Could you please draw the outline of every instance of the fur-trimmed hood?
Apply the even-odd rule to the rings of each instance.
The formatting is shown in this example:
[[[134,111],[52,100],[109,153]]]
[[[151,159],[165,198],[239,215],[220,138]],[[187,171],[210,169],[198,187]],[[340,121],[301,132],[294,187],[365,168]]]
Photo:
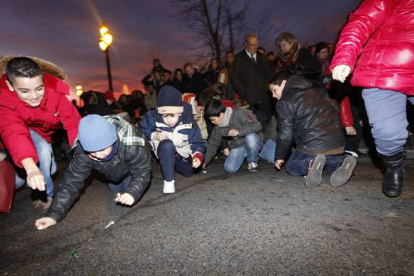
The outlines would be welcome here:
[[[49,74],[58,78],[62,80],[66,80],[67,76],[63,70],[56,65],[50,62],[44,60],[40,58],[28,56],[20,55],[6,55],[1,57],[0,58],[0,76],[5,74],[6,68],[7,65],[10,60],[17,57],[26,57],[31,59],[38,64],[41,70],[45,73]]]

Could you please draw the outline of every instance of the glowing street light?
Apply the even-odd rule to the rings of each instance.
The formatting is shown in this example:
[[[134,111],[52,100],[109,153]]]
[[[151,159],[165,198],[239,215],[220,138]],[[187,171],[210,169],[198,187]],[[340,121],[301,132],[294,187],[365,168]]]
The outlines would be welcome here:
[[[83,92],[82,87],[81,85],[77,85],[75,88],[76,90],[76,94],[79,98],[81,96]]]
[[[103,23],[100,29],[100,33],[101,35],[99,43],[100,48],[105,54],[107,68],[109,87],[109,91],[113,91],[112,81],[110,65],[109,52],[109,48],[113,40],[113,37],[105,23]]]

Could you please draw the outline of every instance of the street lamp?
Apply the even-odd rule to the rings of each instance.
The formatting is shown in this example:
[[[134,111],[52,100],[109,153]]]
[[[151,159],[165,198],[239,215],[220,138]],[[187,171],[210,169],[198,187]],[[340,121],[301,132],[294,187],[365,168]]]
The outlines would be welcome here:
[[[82,86],[80,85],[78,85],[75,87],[76,91],[76,94],[79,98],[83,93]]]
[[[112,34],[110,32],[107,26],[103,23],[100,29],[100,33],[101,35],[99,43],[100,48],[105,54],[107,69],[109,88],[110,91],[113,91],[112,81],[110,65],[109,52],[109,48],[113,40]]]

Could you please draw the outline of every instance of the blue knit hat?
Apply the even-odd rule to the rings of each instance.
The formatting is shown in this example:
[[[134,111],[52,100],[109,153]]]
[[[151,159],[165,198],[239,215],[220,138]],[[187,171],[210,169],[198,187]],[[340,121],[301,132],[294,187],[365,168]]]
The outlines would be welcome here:
[[[171,86],[166,85],[160,89],[158,97],[158,104],[157,109],[159,114],[172,114],[183,113],[184,109],[180,91]]]
[[[84,150],[89,152],[93,152],[102,150],[108,148],[116,142],[118,138],[116,127],[110,123],[103,117],[99,115],[87,115],[80,121],[78,131],[78,138],[81,145]]]

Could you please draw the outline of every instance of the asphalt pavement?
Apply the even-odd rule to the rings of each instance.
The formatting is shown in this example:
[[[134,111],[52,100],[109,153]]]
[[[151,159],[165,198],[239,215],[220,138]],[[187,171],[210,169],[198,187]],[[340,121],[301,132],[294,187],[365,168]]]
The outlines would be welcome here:
[[[406,168],[404,193],[398,198],[387,198],[381,191],[382,174],[379,167],[373,165],[368,158],[359,159],[353,179],[343,187],[336,188],[329,186],[329,175],[325,175],[320,187],[309,189],[303,186],[304,178],[290,176],[285,171],[277,172],[271,164],[260,162],[260,172],[249,173],[246,165],[236,174],[231,175],[224,172],[222,161],[213,163],[206,174],[201,173],[189,178],[177,177],[175,194],[165,196],[162,192],[163,182],[159,168],[154,164],[152,184],[139,203],[132,207],[124,207],[115,204],[113,194],[108,190],[101,177],[94,175],[87,181],[88,186],[63,221],[48,229],[40,231],[34,227],[34,221],[41,216],[32,209],[29,189],[22,189],[16,192],[11,214],[0,214],[0,275],[414,275],[414,162],[410,161]]]

